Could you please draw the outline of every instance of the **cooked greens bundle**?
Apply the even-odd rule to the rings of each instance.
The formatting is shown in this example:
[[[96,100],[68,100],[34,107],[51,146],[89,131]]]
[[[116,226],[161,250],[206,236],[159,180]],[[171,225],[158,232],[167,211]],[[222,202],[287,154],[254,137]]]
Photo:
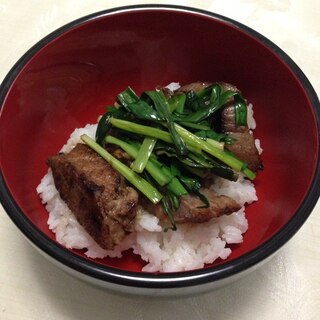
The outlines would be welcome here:
[[[164,211],[168,216],[174,229],[175,225],[173,214],[179,206],[179,200],[181,196],[193,193],[201,199],[204,207],[210,206],[207,198],[201,193],[202,179],[211,173],[233,181],[237,180],[240,172],[251,180],[255,179],[255,173],[248,168],[247,164],[226,149],[225,145],[232,143],[232,138],[227,134],[218,132],[214,129],[219,117],[219,110],[232,100],[235,110],[236,126],[247,126],[247,106],[245,100],[238,91],[225,89],[220,84],[216,83],[206,87],[199,91],[181,92],[177,91],[168,93],[165,88],[152,91],[145,91],[139,96],[129,87],[118,95],[116,106],[108,106],[105,114],[100,118],[96,133],[96,141],[84,135],[82,140],[109,162],[112,167],[122,175],[154,204],[161,203]],[[108,146],[116,146],[124,151],[131,159],[130,167],[121,162],[108,150]]]

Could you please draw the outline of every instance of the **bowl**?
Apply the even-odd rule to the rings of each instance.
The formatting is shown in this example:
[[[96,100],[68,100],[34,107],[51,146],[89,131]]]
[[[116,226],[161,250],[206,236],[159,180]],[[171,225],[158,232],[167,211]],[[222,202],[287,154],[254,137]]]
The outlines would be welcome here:
[[[1,85],[0,95],[1,111],[0,125],[1,137],[1,201],[10,218],[37,250],[66,271],[80,278],[100,286],[120,292],[168,296],[200,293],[222,286],[241,277],[259,266],[273,256],[299,229],[311,213],[320,193],[319,142],[320,104],[314,89],[298,66],[278,47],[259,33],[233,20],[213,13],[191,8],[168,5],[136,5],[99,12],[74,21],[51,33],[26,52],[10,71]],[[181,272],[163,273],[141,272],[144,262],[130,251],[126,252],[122,258],[108,258],[97,260],[87,259],[81,250],[69,250],[58,244],[47,224],[48,214],[36,192],[36,187],[47,170],[46,159],[60,149],[74,129],[95,121],[107,104],[112,104],[116,95],[130,84],[137,92],[173,82],[188,83],[198,80],[226,81],[236,85],[254,106],[257,127],[255,134],[262,141],[264,170],[258,174],[255,184],[259,200],[248,207],[246,212],[249,225],[242,244],[235,246],[228,259],[217,261],[201,269]]]

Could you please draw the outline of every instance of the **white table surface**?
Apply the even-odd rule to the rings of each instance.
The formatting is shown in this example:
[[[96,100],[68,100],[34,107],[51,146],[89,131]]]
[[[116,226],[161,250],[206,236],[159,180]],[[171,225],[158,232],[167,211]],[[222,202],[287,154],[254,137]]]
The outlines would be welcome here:
[[[0,319],[6,320],[17,319],[60,319],[136,319],[232,319],[315,320],[320,319],[320,201],[306,223],[295,236],[273,259],[258,270],[238,282],[213,292],[204,295],[166,301],[133,297],[119,296],[79,281],[68,275],[46,260],[27,242],[0,207]],[[266,36],[285,50],[302,69],[313,85],[318,94],[320,94],[320,0],[237,0],[187,1],[170,1],[170,3],[197,7],[225,15],[246,24]],[[23,53],[45,35],[68,22],[87,14],[116,6],[150,2],[152,1],[62,0],[0,0],[0,81]],[[169,3],[169,1],[158,1],[158,3]]]

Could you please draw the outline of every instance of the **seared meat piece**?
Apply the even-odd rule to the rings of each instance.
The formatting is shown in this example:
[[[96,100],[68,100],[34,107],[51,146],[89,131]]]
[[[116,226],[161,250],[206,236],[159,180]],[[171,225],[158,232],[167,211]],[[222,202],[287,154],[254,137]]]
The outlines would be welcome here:
[[[118,147],[114,145],[107,145],[106,148],[109,153],[110,153],[117,159],[129,167],[132,163],[133,160],[132,159],[125,151]]]
[[[49,158],[47,162],[52,169],[55,185],[60,194],[61,198],[65,201],[70,209],[76,216],[78,221],[102,248],[107,249],[111,249],[117,244],[121,242],[125,235],[133,231],[134,221],[138,200],[138,193],[132,188],[126,185],[122,177],[102,158],[97,153],[87,146],[83,144],[77,144],[73,150],[67,154],[61,154]]]
[[[222,132],[227,133],[235,140],[233,144],[227,145],[226,144],[226,148],[235,154],[235,155],[248,164],[248,166],[251,170],[256,171],[263,168],[262,162],[259,154],[257,149],[255,145],[255,140],[252,132],[250,132],[248,126],[237,126],[236,121],[236,117],[234,103],[233,99],[226,104],[223,108],[221,112],[221,126]],[[223,86],[224,90],[231,90],[240,92],[237,88],[230,84],[224,83],[219,83]]]
[[[234,104],[233,98],[232,101],[228,102],[223,108],[221,111],[221,127],[222,131],[227,133],[236,132],[243,132],[247,131],[247,126],[237,126],[236,122],[236,118]]]
[[[205,194],[209,201],[209,207],[207,208],[203,207],[204,203],[200,200],[198,196],[194,195],[188,195],[180,197],[180,205],[178,209],[174,214],[174,218],[177,223],[201,223],[209,221],[213,218],[218,217],[225,214],[230,214],[234,212],[239,210],[241,207],[236,201],[229,197],[221,195],[221,196],[215,194],[212,190],[206,189],[202,189],[202,193]],[[150,212],[157,216],[161,220],[166,221],[167,218],[163,210],[161,205],[154,205],[149,202],[148,203],[144,203],[144,207]]]
[[[229,134],[234,139],[234,143],[226,145],[226,148],[235,154],[235,155],[248,164],[248,166],[251,170],[256,171],[263,168],[262,161],[255,145],[255,140],[252,132],[249,131],[248,126],[237,126],[235,118],[235,110],[234,105],[232,100],[227,105],[223,107],[221,114],[222,124],[222,131]]]
[[[235,86],[232,84],[224,82],[216,82],[222,87],[223,91],[225,91],[229,90],[237,92],[241,94],[240,90]]]
[[[181,197],[180,208],[175,212],[174,216],[177,223],[200,223],[209,221],[213,218],[218,217],[225,214],[230,214],[234,212],[239,210],[241,207],[236,201],[229,197],[221,195],[221,196],[216,195],[210,190],[205,189],[201,191],[208,197],[209,203],[209,208],[203,208],[203,202],[196,196],[188,195]]]
[[[230,133],[230,136],[235,139],[235,142],[229,145],[226,145],[227,149],[229,150],[246,163],[251,170],[255,172],[262,169],[263,165],[259,154],[255,144],[255,140],[253,134],[247,129],[243,132],[238,132]]]
[[[193,83],[187,84],[183,86],[178,89],[179,92],[186,92],[184,93],[191,91],[197,92],[200,91],[213,84],[212,82],[204,82],[198,81]]]
[[[214,84],[213,82],[207,82],[209,81],[201,82],[203,81],[198,81],[189,84],[183,85],[185,86],[180,87],[178,91],[183,92],[187,92],[191,91],[198,92]],[[218,84],[221,86],[223,91],[230,90],[238,92],[240,92],[234,85],[224,82],[216,82],[216,84]]]

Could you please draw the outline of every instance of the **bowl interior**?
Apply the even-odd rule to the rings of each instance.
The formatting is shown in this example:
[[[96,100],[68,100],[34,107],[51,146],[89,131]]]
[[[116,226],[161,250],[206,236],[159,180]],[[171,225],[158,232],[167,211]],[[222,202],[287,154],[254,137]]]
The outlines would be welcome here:
[[[36,48],[29,52],[32,57],[17,75],[4,100],[1,116],[1,166],[5,182],[14,199],[31,222],[50,238],[54,240],[54,236],[47,226],[47,213],[36,193],[36,187],[47,170],[46,161],[49,156],[58,152],[74,128],[96,122],[98,116],[104,112],[106,105],[112,104],[117,93],[129,85],[138,92],[175,81],[183,84],[198,80],[226,81],[235,84],[253,105],[257,124],[255,136],[262,140],[264,168],[255,181],[259,201],[248,207],[249,230],[244,237],[244,243],[234,247],[229,261],[253,250],[276,234],[293,216],[304,199],[312,180],[317,165],[318,153],[318,138],[316,118],[306,91],[296,76],[282,59],[277,56],[274,51],[244,30],[214,17],[176,10],[150,10],[146,9],[103,15],[77,25],[49,41],[36,52]],[[139,271],[144,263],[129,252],[121,259],[104,259],[98,263],[132,271]],[[83,255],[81,251],[74,252]]]

